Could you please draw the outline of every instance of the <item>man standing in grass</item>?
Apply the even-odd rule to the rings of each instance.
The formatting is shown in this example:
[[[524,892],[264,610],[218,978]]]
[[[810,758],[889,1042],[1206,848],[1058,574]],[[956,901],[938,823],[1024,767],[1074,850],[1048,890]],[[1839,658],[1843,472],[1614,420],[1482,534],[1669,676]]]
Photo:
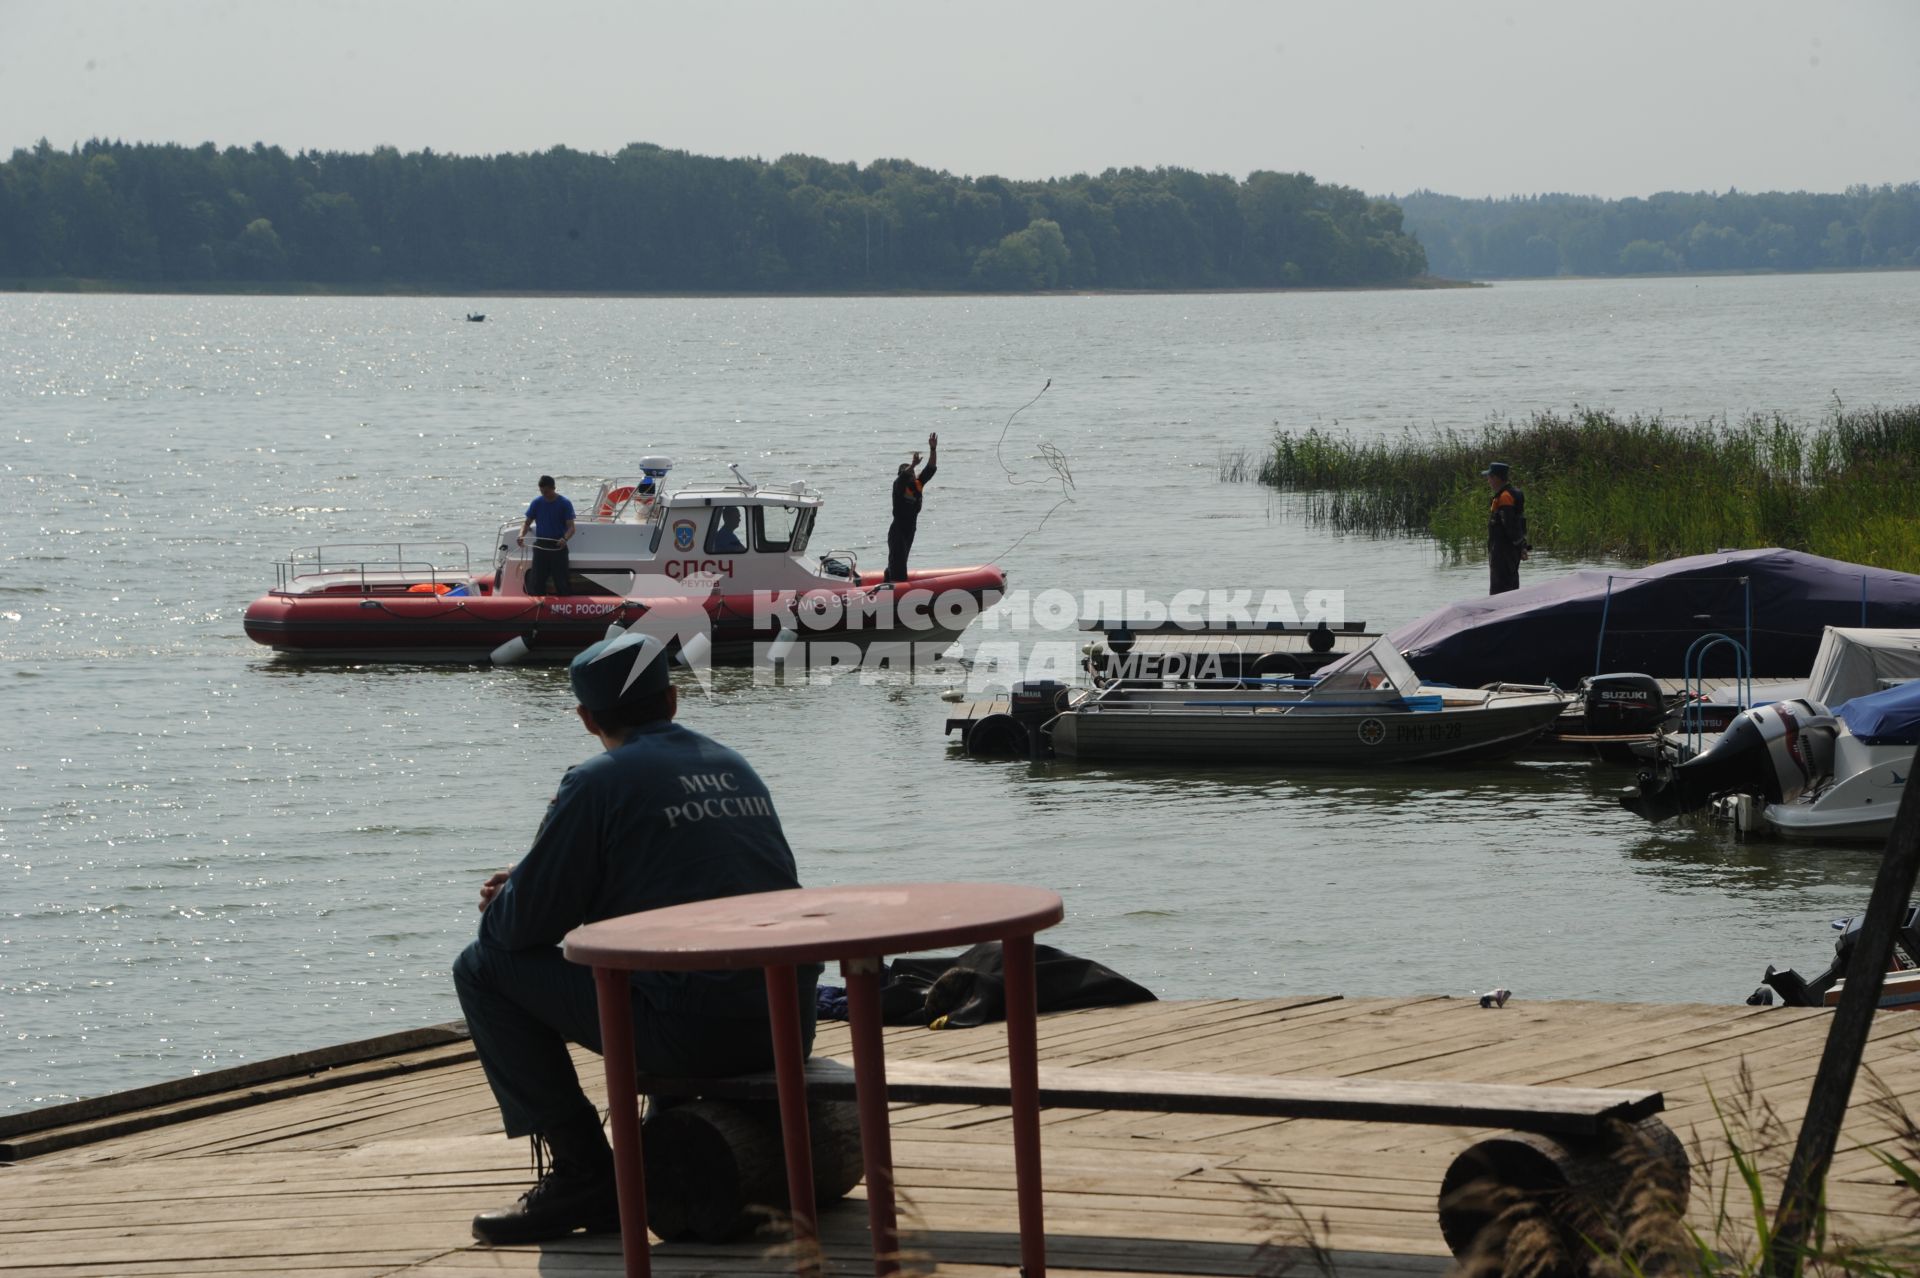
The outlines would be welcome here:
[[[1488,556],[1490,571],[1490,596],[1519,589],[1519,563],[1529,557],[1523,493],[1509,482],[1510,468],[1506,462],[1494,461],[1481,474],[1487,480],[1492,493],[1488,525]]]

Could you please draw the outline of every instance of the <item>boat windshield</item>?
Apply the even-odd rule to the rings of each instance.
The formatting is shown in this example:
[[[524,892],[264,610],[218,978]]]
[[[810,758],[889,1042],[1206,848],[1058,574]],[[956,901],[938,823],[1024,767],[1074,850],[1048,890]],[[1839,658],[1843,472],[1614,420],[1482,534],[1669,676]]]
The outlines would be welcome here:
[[[1420,681],[1400,653],[1383,637],[1367,647],[1327,667],[1315,683],[1308,697],[1361,692],[1388,692],[1407,697],[1417,692]]]

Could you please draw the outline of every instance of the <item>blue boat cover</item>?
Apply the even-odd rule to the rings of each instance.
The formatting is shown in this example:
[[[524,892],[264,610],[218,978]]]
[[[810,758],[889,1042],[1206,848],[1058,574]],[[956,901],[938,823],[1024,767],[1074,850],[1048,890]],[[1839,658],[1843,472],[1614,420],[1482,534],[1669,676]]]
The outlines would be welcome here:
[[[1869,744],[1920,745],[1920,680],[1899,685],[1852,699],[1835,711],[1854,736]]]
[[[1689,556],[1636,570],[1583,570],[1500,595],[1456,603],[1401,627],[1388,637],[1424,680],[1474,687],[1491,682],[1551,682],[1566,688],[1597,672],[1630,672],[1679,679],[1688,647],[1702,634],[1721,632],[1745,643],[1751,600],[1752,669],[1757,678],[1802,677],[1811,669],[1825,626],[1920,627],[1920,577],[1777,548]],[[1705,659],[1705,673],[1714,679],[1733,674],[1733,655],[1723,648]]]

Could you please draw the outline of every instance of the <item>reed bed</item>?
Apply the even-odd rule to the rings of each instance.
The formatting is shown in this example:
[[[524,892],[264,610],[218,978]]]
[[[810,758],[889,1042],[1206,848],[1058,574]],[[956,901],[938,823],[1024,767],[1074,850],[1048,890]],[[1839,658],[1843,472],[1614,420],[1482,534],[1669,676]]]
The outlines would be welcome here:
[[[1395,438],[1361,441],[1321,430],[1279,431],[1256,476],[1261,483],[1303,495],[1307,519],[1339,531],[1365,534],[1429,536],[1456,558],[1484,554],[1487,490],[1478,473],[1490,459],[1506,460],[1526,497],[1530,539],[1536,547],[1564,557],[1650,561],[1730,547],[1781,546],[1899,570],[1920,572],[1920,406],[1849,409],[1837,403],[1818,423],[1799,423],[1777,414],[1680,422],[1577,408],[1568,414],[1539,413],[1522,423],[1495,420],[1478,431],[1410,430]]]

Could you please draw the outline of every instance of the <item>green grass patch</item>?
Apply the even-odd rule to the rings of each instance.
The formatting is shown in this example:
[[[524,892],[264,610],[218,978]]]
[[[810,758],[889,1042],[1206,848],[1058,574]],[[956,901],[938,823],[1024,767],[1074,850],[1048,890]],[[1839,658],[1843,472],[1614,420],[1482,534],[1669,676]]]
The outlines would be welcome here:
[[[1484,554],[1488,493],[1479,473],[1488,460],[1506,460],[1526,497],[1529,534],[1534,546],[1563,557],[1651,561],[1727,548],[1776,545],[1897,570],[1920,572],[1920,406],[1850,409],[1837,405],[1815,424],[1755,413],[1740,421],[1669,422],[1657,415],[1622,417],[1598,409],[1536,414],[1524,422],[1494,421],[1477,431],[1409,429],[1398,437],[1361,441],[1315,429],[1278,432],[1256,475],[1261,483],[1304,495],[1308,520],[1343,532],[1430,537],[1456,558]]]

